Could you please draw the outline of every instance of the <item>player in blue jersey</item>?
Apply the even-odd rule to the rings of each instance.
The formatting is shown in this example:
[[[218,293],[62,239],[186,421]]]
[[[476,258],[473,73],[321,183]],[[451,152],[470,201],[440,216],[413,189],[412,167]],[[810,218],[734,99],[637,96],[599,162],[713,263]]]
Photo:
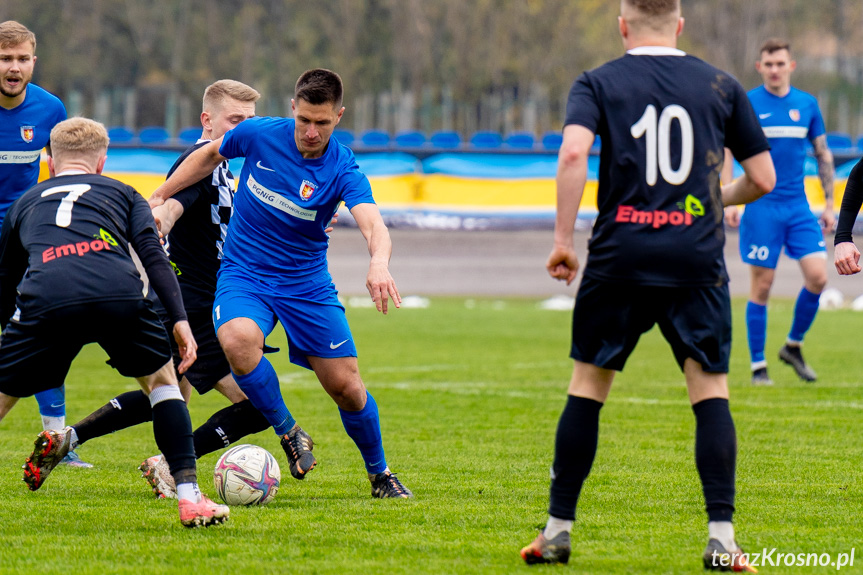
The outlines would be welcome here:
[[[658,324],[684,374],[696,422],[695,455],[708,515],[708,545],[702,557],[705,569],[742,571],[748,567],[737,543],[731,521],[735,506],[736,433],[729,409],[727,375],[731,341],[730,301],[723,255],[724,239],[722,220],[724,205],[750,202],[772,189],[775,178],[767,142],[741,85],[729,75],[675,48],[683,25],[678,0],[622,0],[619,28],[627,54],[579,76],[570,90],[557,175],[558,204],[553,248],[546,265],[551,277],[571,283],[579,267],[573,242],[573,231],[586,180],[589,151],[597,134],[603,142],[600,158],[597,217],[573,314],[571,356],[575,361],[566,404],[558,424],[551,476],[549,515],[544,531],[520,553],[527,563],[567,563],[571,550],[570,533],[579,496],[596,454],[600,411],[608,396],[617,370],[621,370],[641,335]],[[726,146],[743,166],[746,176],[722,188],[718,180]]]
[[[763,85],[750,91],[748,95],[771,146],[771,155],[777,172],[777,184],[772,193],[746,207],[741,219],[735,205],[726,209],[726,220],[731,226],[740,225],[739,248],[744,262],[750,265],[751,275],[750,299],[745,310],[751,361],[752,383],[756,385],[773,385],[767,370],[765,351],[767,324],[767,306],[778,260],[783,247],[788,256],[798,261],[804,280],[804,285],[797,298],[791,327],[785,344],[779,351],[780,360],[792,366],[799,377],[805,381],[816,381],[816,372],[802,359],[801,344],[816,316],[820,295],[827,281],[826,252],[823,230],[830,232],[835,221],[833,201],[834,161],[826,142],[825,128],[817,102],[814,97],[791,86],[791,75],[795,67],[788,42],[771,38],[762,45],[756,67],[763,79]],[[804,189],[804,168],[808,146],[811,141],[825,200],[825,206],[819,219],[812,214]],[[724,175],[730,174],[730,162]]]
[[[36,60],[35,52],[36,40],[35,35],[23,25],[14,21],[0,22],[0,223],[13,202],[38,181],[41,152],[48,142],[51,131],[56,124],[66,118],[66,109],[59,99],[31,82]],[[64,387],[39,392],[36,396],[44,430],[62,430],[65,425],[65,398]],[[64,464],[79,467],[93,467],[88,463],[83,462],[73,450],[64,460]]]
[[[262,352],[265,338],[279,321],[287,333],[291,362],[315,371],[320,383],[338,405],[344,428],[357,445],[364,460],[374,497],[410,498],[412,494],[388,468],[382,444],[377,406],[360,377],[352,335],[327,267],[328,236],[324,231],[342,201],[347,205],[367,242],[371,259],[366,285],[379,311],[387,314],[389,298],[399,308],[400,296],[388,268],[392,248],[390,238],[371,193],[368,179],[359,171],[352,152],[330,136],[343,115],[341,78],[327,69],[308,70],[298,78],[292,103],[294,118],[259,117],[247,120],[224,136],[192,154],[150,198],[154,206],[208,173],[227,158],[245,157],[219,275],[213,314],[217,334],[238,385],[275,428],[298,475],[306,475],[315,465],[312,439],[299,427],[283,401],[276,372]]]

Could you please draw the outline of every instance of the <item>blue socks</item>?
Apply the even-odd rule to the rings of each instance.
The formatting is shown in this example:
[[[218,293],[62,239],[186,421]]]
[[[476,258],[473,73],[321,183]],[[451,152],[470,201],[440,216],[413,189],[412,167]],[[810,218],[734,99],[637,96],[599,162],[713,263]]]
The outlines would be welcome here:
[[[766,340],[767,322],[767,307],[750,301],[748,301],[746,311],[746,320],[748,340],[752,365],[766,362],[764,352]]]
[[[275,431],[277,435],[281,437],[289,432],[296,422],[285,404],[280,391],[278,377],[273,367],[264,355],[255,369],[245,375],[232,374],[239,386],[248,397],[254,407],[261,412]]]
[[[345,411],[339,408],[339,412],[346,432],[355,442],[361,453],[368,473],[373,474],[382,473],[387,467],[382,443],[378,409],[374,398],[367,391],[367,401],[363,409],[359,411]]]
[[[791,329],[787,338],[793,342],[802,342],[805,335],[813,323],[819,307],[820,294],[815,294],[809,291],[804,287],[800,292],[797,299],[794,312],[794,317]]]
[[[61,417],[65,416],[65,385],[60,387],[43,391],[35,394],[36,399],[38,403],[40,415],[51,417]]]

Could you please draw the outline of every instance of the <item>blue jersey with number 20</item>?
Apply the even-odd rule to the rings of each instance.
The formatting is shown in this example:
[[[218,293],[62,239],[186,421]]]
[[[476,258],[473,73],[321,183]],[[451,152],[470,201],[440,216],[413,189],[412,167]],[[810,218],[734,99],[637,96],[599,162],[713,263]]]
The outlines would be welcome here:
[[[219,152],[226,158],[244,157],[245,161],[235,198],[234,209],[225,244],[221,273],[240,271],[279,284],[297,283],[327,270],[326,257],[328,237],[324,231],[343,200],[349,209],[361,203],[374,203],[368,178],[359,170],[351,150],[332,139],[323,155],[314,159],[304,159],[297,148],[294,137],[295,119],[275,117],[256,117],[243,122],[225,135]]]

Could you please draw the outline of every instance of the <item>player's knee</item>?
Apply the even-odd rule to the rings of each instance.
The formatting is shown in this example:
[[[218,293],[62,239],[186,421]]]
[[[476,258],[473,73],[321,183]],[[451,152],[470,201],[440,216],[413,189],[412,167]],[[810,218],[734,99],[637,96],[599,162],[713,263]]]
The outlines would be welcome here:
[[[806,278],[805,285],[807,290],[812,293],[816,294],[820,294],[824,289],[826,285],[827,281],[827,277],[826,272],[822,274],[817,274],[811,275]]]

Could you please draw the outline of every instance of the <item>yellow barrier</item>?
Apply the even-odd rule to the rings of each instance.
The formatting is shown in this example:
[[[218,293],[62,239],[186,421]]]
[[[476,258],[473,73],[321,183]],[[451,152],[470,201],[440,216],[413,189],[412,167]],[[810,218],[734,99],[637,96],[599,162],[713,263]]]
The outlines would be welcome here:
[[[544,211],[554,210],[556,203],[556,188],[554,179],[499,180],[475,179],[437,174],[408,174],[395,176],[373,176],[369,178],[377,203],[388,208],[433,208],[457,210]],[[164,181],[165,176],[158,174],[123,172],[105,172],[106,176],[117,179],[133,187],[146,198]],[[818,212],[824,208],[823,192],[818,177],[810,176],[805,179],[805,191],[811,207]],[[588,180],[581,203],[581,209],[595,212],[598,182]],[[834,206],[838,212],[845,187],[846,180],[836,180],[834,187]],[[43,160],[40,167],[40,181],[48,177],[47,163]]]

